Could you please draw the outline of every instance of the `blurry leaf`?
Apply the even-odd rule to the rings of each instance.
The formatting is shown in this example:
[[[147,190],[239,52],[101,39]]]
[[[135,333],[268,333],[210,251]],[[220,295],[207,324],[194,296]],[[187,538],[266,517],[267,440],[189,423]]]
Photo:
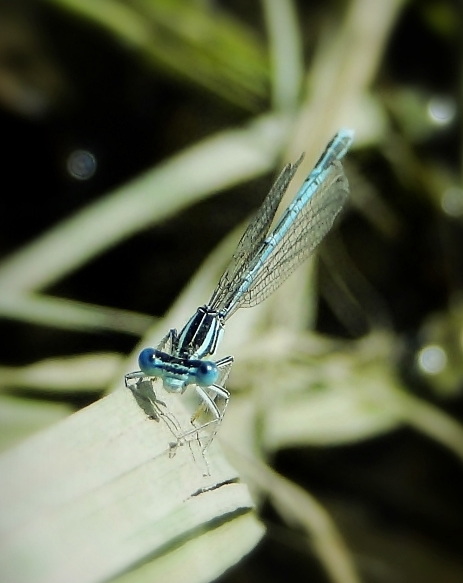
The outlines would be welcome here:
[[[63,72],[54,58],[37,20],[37,15],[28,2],[0,2],[0,101],[2,106],[18,115],[33,119],[41,119],[59,104],[63,99],[65,92],[64,88],[65,84]]]
[[[289,129],[289,120],[281,116],[266,116],[252,121],[247,127],[221,132],[194,145],[85,208],[47,232],[41,237],[3,261],[0,265],[0,313],[3,305],[9,313],[16,294],[38,289],[55,282],[110,247],[198,201],[219,191],[260,175],[271,169]]]
[[[328,362],[325,360],[321,366],[325,370],[315,383],[315,388],[295,393],[287,391],[284,399],[276,403],[272,400],[265,421],[264,446],[272,451],[285,447],[300,445],[336,445],[355,442],[376,436],[397,428],[402,421],[397,404],[388,391],[397,384],[390,368],[380,362],[366,366],[354,366],[342,356],[334,355]],[[308,388],[313,381],[309,365],[305,370]]]
[[[63,326],[63,322],[87,325],[92,319],[98,326],[110,328],[114,315],[123,317],[124,328],[136,331],[146,327],[146,317],[132,318],[127,312],[104,309],[99,313],[98,308],[60,300],[54,302],[48,298],[26,294],[55,282],[117,243],[205,197],[270,170],[289,129],[289,120],[281,116],[267,116],[255,120],[243,129],[225,131],[201,142],[174,157],[65,220],[22,249],[11,255],[0,264],[0,312],[15,318]]]
[[[433,439],[448,449],[459,458],[461,463],[463,460],[463,425],[444,411],[433,405],[406,392],[402,392],[396,396],[401,403],[401,413],[405,421],[413,427],[429,437]]]
[[[309,492],[281,476],[270,468],[248,453],[244,453],[231,444],[226,443],[226,451],[248,481],[269,497],[273,505],[289,526],[302,532],[307,539],[307,544],[314,548],[315,552],[333,583],[360,583],[353,560],[341,536],[326,510],[322,506]]]
[[[310,357],[297,349],[304,347],[304,334],[289,336],[279,343],[267,338],[266,350],[259,343],[246,354],[245,344],[230,376],[230,388],[239,387],[245,394],[231,400],[221,432],[225,439],[236,441],[249,451],[261,449],[273,453],[287,447],[336,445],[353,443],[383,434],[406,424],[434,439],[463,459],[463,425],[434,405],[416,397],[405,388],[396,371],[394,361],[394,337],[389,333],[374,333],[354,343],[325,345],[326,352],[316,351]],[[234,412],[234,400],[238,408]]]
[[[108,330],[122,332],[137,335],[142,335],[155,320],[153,317],[132,311],[97,305],[36,293],[12,294],[5,293],[0,301],[1,309],[10,319],[14,318],[36,324],[51,326],[62,329],[79,330]],[[34,242],[25,252],[34,255]],[[52,265],[53,261],[44,251],[43,260],[48,259]],[[0,272],[3,267],[0,262]],[[64,232],[62,237],[66,239]],[[15,263],[13,258],[13,269]]]
[[[379,109],[377,100],[368,99],[370,88],[387,45],[387,41],[406,0],[398,0],[382,3],[371,3],[357,0],[347,4],[347,12],[341,26],[327,26],[314,54],[308,76],[307,87],[308,98],[298,112],[298,122],[293,133],[290,150],[291,158],[296,158],[300,151],[308,150],[310,159],[311,152],[306,146],[309,135],[311,143],[317,144],[326,139],[340,126],[355,128],[357,137],[366,134],[370,140],[372,135],[377,136],[384,127],[384,117]]]
[[[275,110],[281,110],[292,111],[296,110],[300,97],[304,73],[302,38],[302,31],[300,27],[295,2],[291,0],[284,2],[277,0],[265,0],[263,4],[264,12],[266,18],[270,49],[272,76],[272,102]]]
[[[68,416],[71,412],[71,408],[63,404],[49,402],[37,401],[30,399],[21,399],[2,395],[0,398],[0,451],[4,451],[38,431]]]
[[[84,18],[110,32],[120,43],[138,51],[142,59],[154,67],[159,68],[176,78],[191,82],[246,110],[254,111],[261,109],[268,97],[269,71],[264,47],[252,30],[217,8],[208,10],[205,3],[192,2],[188,0],[139,0],[133,2],[118,0],[46,0],[62,8],[71,11],[78,17]]]
[[[111,381],[118,370],[122,359],[120,355],[107,353],[94,353],[83,355],[47,359],[27,366],[13,367],[0,367],[0,387],[9,389],[16,388],[49,392],[55,394],[83,392],[94,392],[103,390]]]
[[[383,98],[400,127],[402,132],[409,142],[423,142],[429,139],[436,131],[436,127],[430,118],[428,111],[428,103],[431,95],[423,90],[416,87],[407,87],[402,85],[384,94]]]

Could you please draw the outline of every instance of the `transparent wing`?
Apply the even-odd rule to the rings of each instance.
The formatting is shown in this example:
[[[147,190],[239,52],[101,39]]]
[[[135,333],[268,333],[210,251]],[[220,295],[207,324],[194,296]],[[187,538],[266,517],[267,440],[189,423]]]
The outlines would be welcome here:
[[[261,265],[248,289],[241,297],[234,308],[254,306],[261,302],[277,289],[298,266],[298,265],[309,257],[330,230],[336,217],[342,208],[348,195],[348,181],[339,162],[332,166],[331,179],[323,182],[313,196],[301,210],[293,222],[290,230],[281,239],[266,262]]]
[[[311,196],[307,196],[307,189],[303,187],[282,217],[278,225],[270,236],[277,242],[269,255],[263,258],[266,246],[261,244],[261,248],[253,258],[252,272],[247,270],[241,271],[221,298],[221,302],[213,308],[225,311],[224,318],[228,318],[240,307],[250,307],[258,304],[271,294],[292,272],[295,268],[311,254],[331,228],[348,195],[348,183],[341,163],[337,161],[332,163],[324,173]],[[290,223],[290,227],[279,230],[281,226]],[[311,185],[310,176],[307,184]]]
[[[294,164],[287,164],[283,169],[257,212],[255,217],[249,224],[240,240],[229,264],[222,276],[209,303],[211,307],[221,305],[232,290],[236,289],[236,282],[241,279],[241,275],[247,271],[250,264],[253,260],[266,237],[278,207],[304,155],[302,154]]]

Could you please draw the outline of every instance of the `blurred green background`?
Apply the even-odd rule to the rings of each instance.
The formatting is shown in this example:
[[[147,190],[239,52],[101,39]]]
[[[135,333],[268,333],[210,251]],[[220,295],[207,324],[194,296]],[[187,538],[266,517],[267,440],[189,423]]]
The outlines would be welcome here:
[[[197,305],[206,302],[239,236],[239,227],[260,204],[281,166],[306,151],[306,172],[340,125],[354,128],[357,138],[345,164],[351,187],[351,201],[336,229],[323,245],[315,261],[260,308],[235,316],[220,354],[233,353],[237,360],[228,383],[232,398],[222,437],[251,448],[278,471],[313,494],[326,507],[343,536],[363,582],[463,581],[463,472],[463,216],[461,112],[462,7],[454,0],[372,2],[365,0],[338,1],[146,0],[1,0],[0,5],[0,123],[3,144],[0,249],[0,307],[2,346],[0,373],[0,445],[3,450],[99,398],[133,368],[138,341],[155,342],[172,327],[181,327]],[[289,579],[332,581],[301,533],[265,502],[260,513],[269,530],[264,542],[222,581],[285,581]]]

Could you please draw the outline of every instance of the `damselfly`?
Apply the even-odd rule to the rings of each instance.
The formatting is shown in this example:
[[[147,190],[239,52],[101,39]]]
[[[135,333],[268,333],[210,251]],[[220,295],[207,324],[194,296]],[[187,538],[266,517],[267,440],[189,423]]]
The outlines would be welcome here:
[[[223,333],[225,322],[238,308],[254,306],[267,298],[318,245],[331,228],[348,195],[348,183],[341,162],[353,140],[352,130],[341,129],[332,139],[291,203],[273,229],[270,228],[281,200],[303,157],[293,164],[287,164],[278,177],[253,220],[244,233],[208,304],[200,306],[181,331],[172,328],[155,349],[151,347],[141,350],[138,361],[140,370],[125,375],[126,386],[131,388],[140,382],[161,379],[165,390],[171,393],[183,393],[190,385],[194,387],[205,409],[211,413],[212,421],[193,429],[196,434],[204,427],[213,423],[218,428],[230,397],[225,385],[234,360],[231,355],[215,361],[206,359],[215,353]],[[219,399],[224,403],[223,408],[217,405]]]

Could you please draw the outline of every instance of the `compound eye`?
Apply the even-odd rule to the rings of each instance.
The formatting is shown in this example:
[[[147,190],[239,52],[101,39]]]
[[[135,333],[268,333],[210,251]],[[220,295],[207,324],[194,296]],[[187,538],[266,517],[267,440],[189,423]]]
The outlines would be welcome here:
[[[158,360],[156,357],[156,352],[154,348],[149,347],[142,350],[139,355],[138,359],[138,363],[141,371],[148,376],[155,376],[158,372]]]
[[[197,369],[196,374],[196,381],[199,386],[203,387],[207,387],[213,384],[217,381],[219,374],[218,368],[214,362],[210,361],[201,361]]]

